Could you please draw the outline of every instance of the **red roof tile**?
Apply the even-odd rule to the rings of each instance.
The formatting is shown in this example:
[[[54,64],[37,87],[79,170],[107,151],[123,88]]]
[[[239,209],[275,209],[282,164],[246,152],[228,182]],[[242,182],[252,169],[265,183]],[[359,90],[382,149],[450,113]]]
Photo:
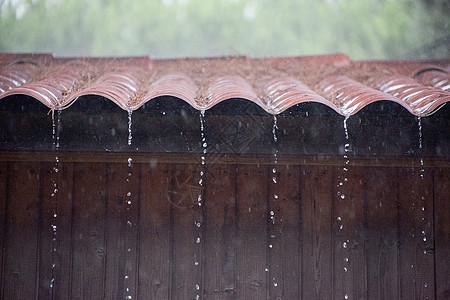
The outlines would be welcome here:
[[[0,54],[0,99],[15,94],[21,94],[33,97],[52,109],[65,109],[81,96],[88,95],[99,95],[109,99],[125,110],[136,110],[145,103],[159,96],[167,95],[180,98],[199,110],[206,110],[224,100],[235,98],[242,98],[252,101],[271,114],[277,114],[300,102],[318,102],[330,107],[342,115],[348,116],[354,114],[372,102],[386,100],[398,103],[414,115],[423,116],[431,114],[444,104],[450,101],[450,60],[396,61],[352,61],[345,55],[339,54],[305,57],[271,58],[254,59],[246,57],[232,57],[201,59],[196,58],[190,59],[155,60],[146,57],[116,58],[56,58],[47,54]]]

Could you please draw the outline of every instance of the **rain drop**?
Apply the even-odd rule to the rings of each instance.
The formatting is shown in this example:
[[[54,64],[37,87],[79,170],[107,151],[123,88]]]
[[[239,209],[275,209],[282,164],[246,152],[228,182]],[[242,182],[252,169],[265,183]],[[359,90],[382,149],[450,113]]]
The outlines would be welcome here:
[[[132,141],[132,110],[129,110],[128,113],[128,145],[131,145]]]

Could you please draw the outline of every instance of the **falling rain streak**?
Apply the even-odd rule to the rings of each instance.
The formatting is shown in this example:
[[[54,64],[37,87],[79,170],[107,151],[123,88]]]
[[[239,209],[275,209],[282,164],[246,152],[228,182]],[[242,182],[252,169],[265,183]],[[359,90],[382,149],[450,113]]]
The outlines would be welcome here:
[[[277,144],[278,140],[277,131],[278,129],[277,118],[275,114],[273,117],[272,135],[275,147],[275,149],[273,155],[274,162],[274,166],[272,169],[272,181],[275,186],[277,183],[277,175],[278,169],[277,171],[278,159],[278,146]],[[271,223],[275,230],[276,218],[275,213],[273,209],[272,208],[269,212],[269,216],[271,221]],[[271,233],[268,248],[269,246],[269,250],[273,250],[273,243],[275,242],[276,236],[277,235],[272,234]],[[278,193],[277,195],[276,192],[272,194],[273,199],[272,203],[275,204],[278,198]],[[278,282],[277,284],[276,278],[271,276],[273,281],[272,284],[274,287],[278,287]],[[264,269],[268,271],[268,268]]]
[[[56,257],[57,251],[57,228],[58,206],[58,179],[59,165],[59,149],[60,145],[59,142],[60,138],[61,118],[61,111],[57,109],[56,118],[56,123],[54,116],[54,110],[52,110],[52,139],[53,147],[56,153],[55,158],[55,162],[52,171],[52,178],[51,195],[52,215],[51,230],[52,234],[51,251],[52,261],[51,268],[51,272],[50,287],[51,291],[52,299],[54,298],[55,280]]]
[[[344,157],[344,165],[342,169],[342,172],[338,179],[339,179],[339,183],[337,185],[337,194],[339,201],[346,201],[347,199],[345,194],[343,190],[345,186],[348,181],[348,173],[350,161],[349,156],[350,151],[351,153],[350,146],[350,141],[347,122],[349,117],[350,116],[346,116],[343,121],[343,125],[345,137],[344,152],[343,159]],[[348,272],[349,268],[349,258],[347,255],[344,259],[343,267],[344,275]],[[339,232],[342,232],[344,228],[343,221],[344,221],[340,215],[336,219],[337,223],[339,226]],[[350,241],[351,240],[347,239],[342,242],[342,248],[348,251]],[[344,294],[344,299],[349,299],[348,294]]]
[[[132,230],[133,224],[131,220],[127,219],[125,228],[126,228],[125,236],[123,237],[125,240],[126,253],[125,254],[126,257],[125,262],[126,266],[125,267],[124,285],[125,289],[125,295],[126,293],[125,299],[132,299],[131,291],[129,285],[131,281],[130,275],[128,274],[128,270],[127,266],[129,262],[130,253],[132,250],[128,242],[128,236],[132,235]],[[131,183],[133,172],[133,168],[132,157],[128,157],[127,161],[128,171],[126,179],[126,185],[128,188],[126,195],[126,210],[128,213],[133,204],[132,200]],[[132,112],[130,109],[128,112],[128,135],[127,142],[128,146],[132,146]],[[127,214],[129,217],[129,213]]]
[[[197,205],[203,210],[202,206],[203,204],[204,179],[206,163],[206,155],[208,146],[205,135],[205,110],[201,110],[199,119],[200,117],[201,149],[202,149],[201,154],[201,164],[200,171],[199,175],[200,175],[198,183],[200,188],[197,200]],[[194,225],[195,225],[197,232],[197,237],[195,241],[196,244],[199,245],[198,249],[201,249],[200,242],[201,244],[201,238],[202,232],[201,228],[202,224],[202,220],[197,220]],[[195,286],[196,293],[195,299],[201,299],[199,292],[201,288],[200,283],[196,283]],[[197,258],[201,255],[196,255],[194,260],[194,264],[196,267],[200,267],[200,264]]]
[[[424,175],[425,171],[424,167],[423,150],[423,141],[422,122],[421,117],[418,117],[418,139],[419,137],[418,143],[420,159],[420,185],[422,186],[421,191],[425,191],[424,184],[425,177]],[[423,254],[427,256],[427,248],[425,243],[427,242],[426,229],[427,229],[426,214],[425,207],[426,199],[424,195],[422,195],[421,198],[421,209],[420,214],[421,212],[422,229],[421,234],[422,232],[422,239],[424,243],[424,247]],[[428,285],[425,281],[424,286],[425,290],[428,286]]]

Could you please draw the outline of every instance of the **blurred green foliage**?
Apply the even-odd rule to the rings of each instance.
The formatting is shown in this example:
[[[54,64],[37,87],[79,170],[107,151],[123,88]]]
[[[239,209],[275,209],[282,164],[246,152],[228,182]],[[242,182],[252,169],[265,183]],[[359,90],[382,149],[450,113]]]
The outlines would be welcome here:
[[[432,58],[450,58],[450,29],[449,22],[450,4],[445,0],[302,0],[229,0],[215,1],[193,0],[136,0],[132,1],[86,0],[0,0],[0,52],[48,52],[60,56],[124,56],[149,55],[156,58],[204,56],[247,55],[256,57],[273,56],[293,56],[340,52],[346,53],[353,59]]]

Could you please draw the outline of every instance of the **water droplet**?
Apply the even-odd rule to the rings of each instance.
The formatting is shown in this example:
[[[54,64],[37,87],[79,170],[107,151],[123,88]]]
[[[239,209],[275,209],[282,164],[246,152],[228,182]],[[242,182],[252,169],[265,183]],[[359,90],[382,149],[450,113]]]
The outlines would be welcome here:
[[[273,248],[273,245],[271,244],[269,244],[269,248]]]
[[[265,272],[268,272],[270,270],[267,268],[265,268]]]
[[[274,194],[274,198],[277,199],[278,199],[278,195],[276,194]]]
[[[337,221],[341,221],[341,217],[339,215],[337,218]]]
[[[276,185],[277,181],[276,177],[272,177],[273,184],[274,182]]]
[[[349,298],[347,294],[345,294],[344,299],[348,299]]]
[[[347,243],[345,242],[343,242],[342,246],[344,247],[342,248],[347,248]]]
[[[196,290],[200,290],[200,287],[197,283],[196,286]]]
[[[196,260],[194,263],[195,266],[198,266],[199,264],[198,260],[197,262]]]
[[[197,237],[196,242],[198,245],[200,243],[200,239],[201,238]]]
[[[276,283],[277,282],[273,283],[274,287],[277,287],[279,285]]]
[[[344,267],[344,272],[347,272],[348,271],[347,267]]]
[[[132,143],[132,110],[129,110],[128,113],[128,145],[131,145]]]
[[[423,237],[423,241],[426,242],[427,240],[427,238],[425,237]]]
[[[271,210],[270,213],[271,216],[274,216],[274,211]]]
[[[129,197],[133,194],[131,192],[127,192],[127,197]]]
[[[345,197],[344,193],[343,195],[342,193],[340,197],[342,198],[340,199],[342,199],[346,198]]]
[[[124,278],[126,279],[129,279],[129,276],[127,275],[126,274]]]
[[[347,263],[349,260],[349,258],[347,257],[344,259]]]

